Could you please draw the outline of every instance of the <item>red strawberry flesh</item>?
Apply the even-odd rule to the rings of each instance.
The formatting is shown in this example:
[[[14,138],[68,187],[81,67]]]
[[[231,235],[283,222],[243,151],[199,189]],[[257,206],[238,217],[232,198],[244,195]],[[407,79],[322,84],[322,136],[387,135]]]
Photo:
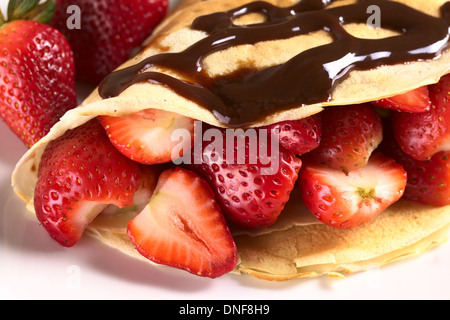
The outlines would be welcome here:
[[[312,163],[305,163],[300,173],[299,186],[303,201],[316,218],[322,222],[333,227],[342,229],[355,228],[370,221],[392,204],[400,199],[403,195],[406,183],[406,173],[402,166],[391,159],[378,152],[372,155],[367,165],[359,169],[351,171],[347,174],[338,169],[332,169],[326,166]]]
[[[185,270],[195,275],[214,278],[218,277],[233,270],[237,261],[237,253],[235,244],[218,205],[214,199],[214,195],[207,183],[193,172],[179,168],[169,169],[162,173],[150,202],[140,214],[129,223],[128,234],[131,240],[142,255],[154,262]]]
[[[170,162],[184,155],[181,151],[190,149],[193,143],[194,132],[194,120],[176,113],[155,109],[148,109],[126,116],[119,117],[105,116],[100,116],[99,119],[112,143],[119,151],[129,158],[140,163],[150,165],[166,163]],[[183,133],[187,133],[192,138],[182,140],[181,147],[179,141],[172,136],[176,130],[183,130]],[[180,149],[180,153],[174,154],[178,145]]]
[[[431,103],[427,86],[424,86],[405,93],[388,98],[382,99],[372,103],[378,107],[399,111],[406,112],[420,113],[430,110]]]

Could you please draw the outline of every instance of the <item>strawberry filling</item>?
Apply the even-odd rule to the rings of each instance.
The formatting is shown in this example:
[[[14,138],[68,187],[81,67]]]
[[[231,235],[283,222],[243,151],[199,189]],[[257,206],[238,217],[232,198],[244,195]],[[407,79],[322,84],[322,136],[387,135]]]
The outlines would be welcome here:
[[[276,222],[292,192],[299,192],[304,204],[319,221],[335,228],[355,228],[370,221],[398,200],[405,199],[427,205],[440,206],[450,205],[450,141],[449,74],[436,84],[394,97],[360,105],[328,107],[318,114],[305,119],[288,121],[246,131],[217,128],[174,113],[150,109],[122,118],[101,116],[50,143],[43,154],[35,196],[35,206],[38,218],[53,238],[65,246],[72,246],[79,240],[85,228],[107,208],[137,206],[138,213],[129,217],[128,236],[142,255],[155,262],[179,268],[200,276],[218,277],[232,270],[236,264],[237,251],[230,230],[233,225],[249,228],[268,228]]]

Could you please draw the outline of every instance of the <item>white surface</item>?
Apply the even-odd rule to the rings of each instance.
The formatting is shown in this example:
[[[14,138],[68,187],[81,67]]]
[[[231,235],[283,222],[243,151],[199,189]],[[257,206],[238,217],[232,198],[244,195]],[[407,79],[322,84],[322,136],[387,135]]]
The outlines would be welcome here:
[[[215,280],[196,277],[179,270],[157,267],[132,259],[89,238],[84,238],[73,248],[63,248],[54,242],[37,222],[26,213],[23,202],[13,193],[10,184],[10,176],[16,162],[26,150],[21,143],[4,124],[0,122],[0,232],[0,299],[226,299],[278,299],[282,300],[301,299],[450,299],[450,244],[436,248],[419,257],[399,262],[363,273],[351,275],[346,279],[319,278],[315,279],[300,279],[282,283],[261,281],[248,276],[227,275]]]

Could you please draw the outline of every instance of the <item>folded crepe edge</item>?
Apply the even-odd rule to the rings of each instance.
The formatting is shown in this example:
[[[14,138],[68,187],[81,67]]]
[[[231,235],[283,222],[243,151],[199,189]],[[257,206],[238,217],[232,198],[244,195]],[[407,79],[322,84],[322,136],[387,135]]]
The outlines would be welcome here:
[[[343,230],[332,228],[322,224],[300,225],[271,233],[258,235],[244,234],[234,236],[239,256],[238,263],[232,274],[248,275],[262,280],[273,281],[286,281],[298,278],[312,278],[324,276],[336,278],[346,278],[348,275],[381,267],[391,263],[420,255],[434,247],[446,243],[450,236],[450,206],[438,208],[418,205],[402,199],[371,222],[355,229]],[[98,225],[89,227],[86,234],[129,256],[159,266],[139,254],[125,232],[107,230]]]

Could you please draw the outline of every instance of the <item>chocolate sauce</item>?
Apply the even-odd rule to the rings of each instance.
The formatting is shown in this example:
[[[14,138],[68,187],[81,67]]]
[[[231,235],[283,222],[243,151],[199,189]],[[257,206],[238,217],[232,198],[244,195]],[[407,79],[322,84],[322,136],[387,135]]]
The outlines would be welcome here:
[[[212,111],[219,121],[228,127],[243,127],[248,126],[278,111],[330,100],[333,89],[348,76],[351,70],[369,70],[384,65],[390,65],[437,58],[449,46],[450,2],[441,6],[442,18],[432,17],[403,4],[386,0],[360,0],[354,4],[327,8],[334,0],[303,0],[291,7],[281,8],[262,1],[252,2],[231,10],[198,17],[191,25],[192,29],[206,32],[208,36],[181,52],[160,54],[152,56],[133,66],[114,72],[103,81],[99,88],[100,97],[107,98],[117,96],[132,84],[143,82],[149,82],[166,86],[178,94]],[[279,39],[285,39],[321,30],[327,31],[333,39],[331,43],[313,48],[300,53],[285,63],[260,70],[247,66],[227,76],[209,77],[202,67],[202,62],[205,57],[215,52],[239,45]],[[380,39],[364,39],[353,37],[342,26],[349,23],[365,23],[370,16],[366,9],[371,5],[377,5],[381,11],[381,28],[398,31],[401,35]],[[234,25],[233,20],[250,13],[262,13],[266,18],[264,22],[245,26]],[[176,71],[183,80],[158,72],[144,72],[151,66]]]

